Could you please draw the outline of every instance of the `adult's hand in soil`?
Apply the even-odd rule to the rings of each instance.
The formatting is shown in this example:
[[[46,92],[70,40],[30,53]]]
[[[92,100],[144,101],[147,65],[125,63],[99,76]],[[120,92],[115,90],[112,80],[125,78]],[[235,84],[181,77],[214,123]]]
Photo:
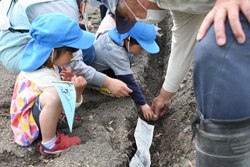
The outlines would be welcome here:
[[[77,77],[75,74],[74,76],[71,80],[73,83],[74,81],[74,84],[76,92],[76,101],[79,102],[81,101],[81,96],[83,91],[87,85],[87,81],[81,76]]]
[[[154,112],[154,117],[158,117],[163,115],[169,107],[171,103],[171,100],[172,96],[176,93],[172,93],[168,92],[162,88],[159,95],[154,99],[152,103],[152,107],[151,107]]]
[[[107,76],[105,82],[103,86],[107,87],[107,88],[115,97],[119,98],[124,97],[130,95],[128,94],[133,92],[130,88],[129,89],[125,83],[117,79],[114,79]]]
[[[68,68],[64,67],[63,68],[63,69],[60,74],[63,78],[64,81],[71,81],[71,80],[74,76],[74,68],[75,67],[71,66],[71,70],[70,71],[66,69]]]
[[[145,119],[149,121],[151,119],[154,117],[154,114],[152,110],[148,104],[147,104],[140,106],[143,113]]]
[[[222,46],[226,43],[225,26],[225,21],[228,15],[229,22],[235,37],[237,40],[239,44],[241,44],[245,42],[245,34],[242,28],[239,18],[239,11],[242,11],[245,16],[250,23],[250,1],[248,0],[218,0],[213,8],[207,15],[203,21],[197,35],[197,40],[201,40],[205,35],[207,31],[210,27],[213,22],[214,24],[215,31],[216,35],[216,38],[218,45]]]

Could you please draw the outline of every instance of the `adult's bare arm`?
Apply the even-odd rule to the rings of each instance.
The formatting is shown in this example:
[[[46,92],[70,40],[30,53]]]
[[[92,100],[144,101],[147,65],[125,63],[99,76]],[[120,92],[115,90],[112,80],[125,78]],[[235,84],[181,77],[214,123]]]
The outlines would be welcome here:
[[[214,24],[216,34],[216,38],[218,45],[222,46],[226,43],[225,26],[225,21],[228,17],[233,33],[239,44],[241,44],[245,42],[245,35],[242,29],[242,27],[239,18],[239,12],[241,11],[245,16],[249,22],[250,24],[250,1],[248,0],[218,0],[213,8],[207,15],[202,23],[197,35],[197,40],[201,40],[205,35],[207,31],[210,27],[213,22]]]

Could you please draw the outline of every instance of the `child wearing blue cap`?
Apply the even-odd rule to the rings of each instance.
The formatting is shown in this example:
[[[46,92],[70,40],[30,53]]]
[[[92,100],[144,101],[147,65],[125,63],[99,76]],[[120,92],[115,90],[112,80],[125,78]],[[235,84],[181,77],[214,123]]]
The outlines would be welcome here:
[[[17,77],[13,93],[10,112],[11,114],[11,127],[14,134],[14,141],[20,145],[27,146],[31,144],[39,135],[41,132],[42,140],[38,145],[43,156],[48,156],[57,154],[69,147],[80,144],[80,139],[77,137],[71,137],[60,134],[56,131],[58,119],[63,109],[59,96],[56,89],[50,81],[61,81],[57,66],[63,66],[69,63],[73,57],[73,53],[79,49],[86,49],[92,46],[95,38],[94,34],[81,30],[79,26],[75,21],[64,15],[59,13],[55,13],[51,14],[45,14],[38,17],[32,23],[30,30],[30,34],[33,38],[27,45],[21,58],[20,65],[21,72]],[[76,107],[82,103],[82,93],[87,83],[83,77],[77,77],[75,76],[70,79],[74,84],[76,91]]]
[[[119,34],[116,28],[114,28],[99,35],[98,39],[94,43],[95,51],[96,55],[94,60],[91,64],[96,70],[102,72],[106,70],[112,69],[116,78],[126,83],[129,88],[134,91],[130,94],[134,101],[140,106],[143,113],[145,119],[150,120],[148,119],[153,119],[154,115],[152,110],[146,102],[144,97],[139,87],[134,78],[130,68],[130,62],[128,53],[135,54],[145,50],[150,53],[155,53],[159,52],[159,48],[155,41],[156,35],[156,26],[138,22],[130,31],[125,34]]]

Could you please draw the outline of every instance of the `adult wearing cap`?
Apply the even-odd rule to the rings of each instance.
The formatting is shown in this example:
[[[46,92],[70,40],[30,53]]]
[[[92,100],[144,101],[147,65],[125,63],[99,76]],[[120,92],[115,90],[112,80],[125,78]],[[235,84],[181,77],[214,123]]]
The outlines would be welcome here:
[[[10,20],[12,27],[11,31],[9,30],[2,30],[0,34],[0,57],[1,61],[6,68],[13,73],[17,75],[20,71],[19,66],[20,59],[27,44],[32,38],[30,37],[29,32],[30,25],[34,20],[36,18],[42,14],[46,14],[58,12],[63,14],[71,18],[79,23],[79,11],[82,1],[80,0],[19,0],[14,2],[15,3],[10,14]],[[88,83],[99,86],[99,87],[104,86],[108,87],[111,92],[117,97],[123,97],[127,95],[132,91],[123,83],[118,80],[110,78],[103,74],[98,72],[91,67],[82,62],[84,61],[89,65],[93,60],[95,52],[92,46],[88,51],[83,54],[80,50],[74,54],[74,60],[81,63],[81,70],[80,74],[85,74],[88,70],[88,75],[84,76]]]
[[[246,16],[249,21],[250,17],[247,13],[250,9],[250,2],[247,0],[230,0],[226,1],[222,0],[201,1],[197,0],[182,1],[166,0],[109,0],[87,0],[92,6],[96,6],[103,4],[111,10],[115,14],[116,24],[119,33],[124,33],[130,30],[137,21],[151,24],[160,22],[165,16],[167,12],[166,9],[169,9],[172,15],[174,25],[172,29],[172,42],[170,59],[169,59],[167,72],[163,86],[159,95],[153,102],[152,106],[157,116],[163,115],[170,105],[172,97],[178,89],[180,84],[188,71],[193,61],[193,52],[196,41],[196,35],[198,40],[201,40],[212,23],[215,22],[216,38],[218,45],[224,45],[226,41],[224,21],[228,15],[231,19],[230,23],[232,26],[234,34],[239,43],[243,43],[245,40],[245,36],[240,24],[238,17],[240,9]]]
[[[114,10],[119,15],[130,19],[134,21],[141,21],[149,23],[159,22],[155,15],[161,16],[160,9],[169,9],[172,15],[174,25],[172,29],[172,45],[170,58],[168,64],[168,68],[164,83],[159,95],[153,100],[152,107],[158,117],[163,115],[171,104],[171,99],[189,69],[193,59],[193,53],[196,43],[196,39],[201,40],[196,47],[194,56],[194,89],[197,102],[198,112],[195,120],[192,124],[196,127],[195,123],[199,123],[197,133],[197,151],[196,166],[208,167],[213,166],[248,166],[250,160],[249,151],[247,147],[249,139],[249,118],[250,114],[249,110],[250,106],[248,101],[250,92],[248,71],[249,65],[249,51],[248,42],[249,38],[250,4],[250,0],[213,0],[209,1],[191,0],[181,0],[177,1],[171,0],[138,0],[134,1],[130,0],[114,0],[117,5],[110,5],[104,0],[102,1],[110,6],[115,6]],[[122,29],[127,29],[124,24]],[[209,26],[214,23],[212,27]]]

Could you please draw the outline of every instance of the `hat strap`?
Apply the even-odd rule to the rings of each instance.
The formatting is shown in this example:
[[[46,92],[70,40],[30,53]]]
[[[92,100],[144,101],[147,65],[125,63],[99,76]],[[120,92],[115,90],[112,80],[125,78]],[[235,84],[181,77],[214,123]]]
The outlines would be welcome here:
[[[128,38],[128,52],[130,53],[129,47],[130,45],[130,35]]]
[[[51,63],[53,64],[54,51],[54,48],[52,48]]]

